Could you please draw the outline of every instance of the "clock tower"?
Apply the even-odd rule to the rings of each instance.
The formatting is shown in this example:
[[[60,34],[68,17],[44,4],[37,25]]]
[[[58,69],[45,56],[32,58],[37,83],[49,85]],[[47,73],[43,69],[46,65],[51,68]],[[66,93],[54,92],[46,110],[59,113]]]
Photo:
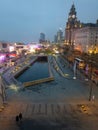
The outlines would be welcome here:
[[[69,19],[72,18],[70,19],[75,19],[76,17],[76,12],[74,4],[73,4],[70,10],[69,15]]]
[[[77,15],[74,3],[73,3],[68,16],[68,20],[66,24],[65,33],[65,39],[67,43],[67,44],[72,45],[74,44],[74,40],[73,35],[74,30],[78,29],[79,27],[80,29],[80,21],[77,20]]]

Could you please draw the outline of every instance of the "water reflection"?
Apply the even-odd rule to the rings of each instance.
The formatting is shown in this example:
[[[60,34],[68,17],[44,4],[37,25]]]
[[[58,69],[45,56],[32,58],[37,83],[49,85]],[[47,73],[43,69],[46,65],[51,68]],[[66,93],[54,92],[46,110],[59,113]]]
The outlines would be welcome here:
[[[40,79],[49,77],[48,63],[46,62],[37,62],[39,61],[35,62],[31,67],[28,68],[30,69],[28,69],[21,75],[17,78],[17,80],[23,83],[24,82],[26,82]]]

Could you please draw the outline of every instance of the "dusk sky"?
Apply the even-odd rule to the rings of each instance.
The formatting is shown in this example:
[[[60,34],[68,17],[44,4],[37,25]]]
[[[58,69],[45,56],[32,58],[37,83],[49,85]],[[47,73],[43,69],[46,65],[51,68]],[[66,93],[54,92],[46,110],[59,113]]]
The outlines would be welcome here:
[[[17,42],[26,42],[24,43],[32,42],[36,42],[39,40],[40,34],[41,32],[45,33],[46,37],[46,39],[51,40],[55,39],[54,38],[54,36],[57,32],[59,28],[63,28],[62,29],[64,33],[65,26],[68,18],[68,14],[73,3],[74,2],[76,9],[77,13],[77,17],[80,21],[85,23],[89,22],[96,23],[96,21],[98,18],[98,0],[0,0],[0,41]]]

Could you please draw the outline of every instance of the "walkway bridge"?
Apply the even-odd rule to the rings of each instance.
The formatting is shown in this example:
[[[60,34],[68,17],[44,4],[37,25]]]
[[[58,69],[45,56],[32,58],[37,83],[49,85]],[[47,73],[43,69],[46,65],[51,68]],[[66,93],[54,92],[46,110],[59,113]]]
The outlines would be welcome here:
[[[54,77],[51,77],[47,78],[36,80],[28,82],[23,83],[24,87],[27,87],[35,85],[42,83],[49,82],[54,80]]]

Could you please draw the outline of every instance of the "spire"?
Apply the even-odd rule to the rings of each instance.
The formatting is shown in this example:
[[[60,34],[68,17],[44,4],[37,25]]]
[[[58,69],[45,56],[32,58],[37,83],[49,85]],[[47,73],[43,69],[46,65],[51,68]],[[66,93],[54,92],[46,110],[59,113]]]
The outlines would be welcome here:
[[[71,6],[68,18],[67,27],[68,28],[75,28],[79,27],[80,23],[77,19],[77,15],[76,10],[74,3],[74,1],[72,5],[73,6]]]
[[[72,15],[76,15],[76,11],[74,3],[74,1],[70,10],[70,14]]]
[[[74,2],[73,0],[73,4],[74,6]]]

